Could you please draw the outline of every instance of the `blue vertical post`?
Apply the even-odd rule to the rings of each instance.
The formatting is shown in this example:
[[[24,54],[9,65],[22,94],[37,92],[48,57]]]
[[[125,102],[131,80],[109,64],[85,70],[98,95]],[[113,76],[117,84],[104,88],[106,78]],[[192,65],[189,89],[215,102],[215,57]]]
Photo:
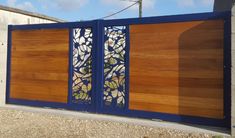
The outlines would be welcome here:
[[[92,30],[93,35],[92,37],[93,41],[92,48],[92,80],[91,85],[92,83],[91,99],[91,107],[90,111],[93,112],[97,112],[96,109],[97,111],[96,107],[98,103],[97,100],[96,96],[97,98],[97,46],[98,46],[97,44],[98,38],[97,34],[98,30],[97,28],[96,21],[93,21]]]
[[[71,28],[69,28],[69,65],[68,70],[69,68],[68,74],[69,78],[68,76],[68,101],[67,103],[70,107],[72,103],[71,104],[72,98],[72,87],[73,79],[72,81],[73,75],[73,29]]]
[[[129,80],[129,75],[130,63],[129,58],[130,54],[129,56],[130,52],[130,36],[129,25],[127,25],[126,28],[126,39],[125,54],[125,95],[126,93],[125,102],[125,110],[128,110],[129,108],[129,87],[130,89]]]
[[[103,105],[103,100],[102,102],[103,96],[103,92],[104,80],[103,75],[104,77],[104,36],[104,31],[103,20],[96,20],[96,34],[94,35],[98,36],[96,38],[96,61],[95,59],[96,65],[96,88],[95,94],[96,98],[96,112],[100,113]]]
[[[10,94],[10,87],[11,71],[11,57],[12,41],[12,25],[8,25],[8,37],[7,52],[7,69],[6,84],[6,97],[5,101],[6,99],[5,103],[8,103],[9,102]]]
[[[224,15],[224,113],[225,127],[226,127],[230,128],[231,124],[231,12],[227,13],[229,14]]]

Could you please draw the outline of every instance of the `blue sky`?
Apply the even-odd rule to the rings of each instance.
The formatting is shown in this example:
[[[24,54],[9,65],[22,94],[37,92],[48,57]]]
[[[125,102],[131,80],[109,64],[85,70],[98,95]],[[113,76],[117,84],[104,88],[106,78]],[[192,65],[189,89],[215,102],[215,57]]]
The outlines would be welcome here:
[[[31,11],[51,16],[70,21],[90,20],[97,19],[116,12],[132,4],[134,2],[130,2],[122,0],[0,0],[0,4],[17,8],[29,11]],[[214,0],[143,0],[143,17],[153,16],[170,15],[181,14],[194,13],[209,12],[213,10],[213,4]],[[137,5],[121,13],[111,17],[108,19],[121,18],[127,18],[138,17],[138,5]]]

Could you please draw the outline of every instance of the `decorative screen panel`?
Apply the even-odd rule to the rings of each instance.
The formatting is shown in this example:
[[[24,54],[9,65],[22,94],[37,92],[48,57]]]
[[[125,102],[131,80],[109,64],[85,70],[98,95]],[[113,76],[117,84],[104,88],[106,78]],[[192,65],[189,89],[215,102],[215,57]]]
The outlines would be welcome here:
[[[126,102],[125,97],[126,97],[125,86],[125,64],[124,66],[125,60],[125,56],[126,36],[126,26],[113,26],[111,27],[105,27],[104,48],[105,48],[104,53],[104,95],[103,99],[106,106],[118,107],[122,108],[125,106]]]
[[[92,78],[92,57],[91,53],[92,49],[92,29],[90,28],[77,28],[73,29],[73,76],[72,95],[72,102],[75,103],[85,103],[90,104],[91,102],[91,96],[92,84],[91,86]]]

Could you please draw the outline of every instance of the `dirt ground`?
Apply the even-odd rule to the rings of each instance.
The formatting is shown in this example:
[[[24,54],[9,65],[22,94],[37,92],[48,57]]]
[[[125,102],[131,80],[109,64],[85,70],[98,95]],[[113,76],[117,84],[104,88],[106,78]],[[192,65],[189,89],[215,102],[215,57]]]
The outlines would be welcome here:
[[[0,109],[0,137],[3,138],[66,138],[113,138],[212,138],[210,137],[219,138],[223,138],[219,136],[213,136],[210,134],[203,134],[197,133],[187,132],[171,129],[155,127],[149,127],[143,126],[124,123],[111,122],[107,121],[87,120],[72,116],[64,116],[46,113],[36,113],[16,110],[8,109]]]

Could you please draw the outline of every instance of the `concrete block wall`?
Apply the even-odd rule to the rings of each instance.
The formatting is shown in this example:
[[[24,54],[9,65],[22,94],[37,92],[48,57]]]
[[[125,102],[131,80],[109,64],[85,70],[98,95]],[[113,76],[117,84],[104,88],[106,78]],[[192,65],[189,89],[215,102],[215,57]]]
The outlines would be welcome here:
[[[7,34],[8,26],[9,24],[14,25],[24,24],[47,23],[54,23],[54,21],[52,21],[44,19],[21,14],[13,12],[2,10],[0,10],[0,106],[5,105],[5,101],[6,85],[6,74],[7,68],[6,70],[7,64]]]

